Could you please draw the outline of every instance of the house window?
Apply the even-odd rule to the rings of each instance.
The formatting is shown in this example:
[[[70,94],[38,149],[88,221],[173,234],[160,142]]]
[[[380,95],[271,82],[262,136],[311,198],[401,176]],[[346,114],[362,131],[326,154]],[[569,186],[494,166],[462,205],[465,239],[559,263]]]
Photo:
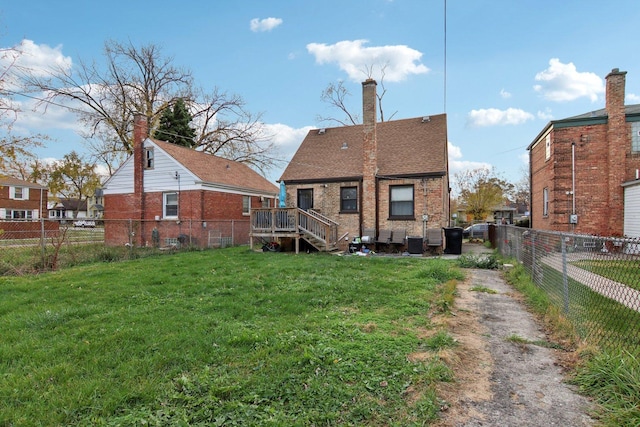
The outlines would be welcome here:
[[[33,212],[30,210],[7,210],[5,215],[5,219],[14,220],[29,220],[33,219]]]
[[[414,215],[414,189],[413,185],[405,185],[401,186],[390,186],[390,217],[400,219],[413,219]]]
[[[243,196],[243,200],[242,213],[244,215],[249,215],[251,207],[251,197],[249,196]]]
[[[340,191],[340,212],[357,212],[357,187],[342,187]]]
[[[548,188],[544,188],[543,191],[543,216],[548,216],[549,199]]]
[[[154,167],[154,153],[153,148],[146,148],[145,151],[145,169],[153,169]]]
[[[633,153],[640,153],[640,122],[632,122],[631,125],[632,134],[631,137],[631,143],[632,147],[631,149]]]
[[[171,192],[169,193],[163,193],[163,218],[178,218],[178,192]]]
[[[545,160],[550,160],[551,150],[550,146],[551,146],[550,134],[547,134],[545,140]]]
[[[11,199],[20,200],[27,200],[28,198],[28,188],[22,187],[10,187],[10,197]]]

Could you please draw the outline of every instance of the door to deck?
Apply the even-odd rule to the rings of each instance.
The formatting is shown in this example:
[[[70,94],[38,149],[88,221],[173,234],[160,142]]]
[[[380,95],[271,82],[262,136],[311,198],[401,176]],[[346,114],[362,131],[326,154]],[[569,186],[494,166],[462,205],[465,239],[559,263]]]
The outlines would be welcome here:
[[[306,211],[313,209],[313,189],[297,189],[297,207]]]

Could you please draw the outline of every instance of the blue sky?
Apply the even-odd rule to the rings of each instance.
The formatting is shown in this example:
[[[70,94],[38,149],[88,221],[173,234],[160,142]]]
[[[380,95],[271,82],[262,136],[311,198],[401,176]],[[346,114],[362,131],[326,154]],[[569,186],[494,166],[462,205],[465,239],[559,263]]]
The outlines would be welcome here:
[[[174,64],[191,70],[198,85],[208,89],[216,88],[242,96],[251,112],[260,113],[284,156],[290,158],[310,128],[334,126],[317,122],[317,116],[332,112],[319,98],[328,84],[343,81],[351,93],[350,110],[361,112],[361,82],[367,77],[365,69],[373,65],[373,77],[379,79],[380,66],[386,63],[383,108],[386,116],[401,119],[447,112],[451,175],[462,169],[493,165],[503,177],[515,182],[523,176],[527,146],[550,120],[565,118],[604,107],[604,78],[614,67],[627,72],[627,104],[640,103],[640,57],[637,53],[640,4],[635,0],[611,0],[607,2],[588,0],[447,0],[445,50],[445,0],[201,1],[171,1],[113,0],[109,2],[32,0],[24,2],[10,1],[0,3],[0,49],[20,45],[27,54],[19,60],[33,67],[45,67],[54,62],[75,66],[80,62],[102,61],[104,42],[110,40],[137,45],[155,44],[165,56],[173,57]],[[43,158],[59,158],[73,150],[84,151],[75,116],[56,108],[32,112],[29,99],[21,99],[22,112],[14,127],[15,134],[47,134],[53,138],[38,154]],[[279,179],[281,168],[270,173],[271,180]]]

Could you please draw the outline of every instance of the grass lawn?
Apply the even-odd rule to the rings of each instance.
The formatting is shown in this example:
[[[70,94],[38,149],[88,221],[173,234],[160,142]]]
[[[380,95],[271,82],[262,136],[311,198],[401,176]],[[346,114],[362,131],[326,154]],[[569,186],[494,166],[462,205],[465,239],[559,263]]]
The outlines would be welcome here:
[[[0,426],[57,425],[243,425],[334,425],[405,426],[426,424],[435,419],[441,404],[434,389],[440,381],[452,381],[452,371],[438,358],[438,351],[456,344],[431,323],[429,315],[444,304],[443,283],[464,277],[452,262],[434,259],[358,257],[251,252],[245,247],[211,251],[187,252],[115,263],[93,264],[42,275],[0,278]]]
[[[607,278],[626,285],[636,290],[640,290],[640,260],[635,259],[633,260],[582,260],[571,263],[578,267]]]

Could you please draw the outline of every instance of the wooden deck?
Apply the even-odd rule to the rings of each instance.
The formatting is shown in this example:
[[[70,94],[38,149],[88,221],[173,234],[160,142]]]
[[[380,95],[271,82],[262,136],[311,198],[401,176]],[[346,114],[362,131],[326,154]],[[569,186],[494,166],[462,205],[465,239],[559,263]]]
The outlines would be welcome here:
[[[307,211],[297,208],[260,208],[251,210],[250,215],[251,221],[250,240],[252,250],[254,238],[258,238],[274,240],[280,238],[295,238],[295,252],[299,253],[299,239],[303,239],[321,251],[330,251],[335,250],[337,243],[337,234],[338,224],[330,219],[312,210]]]

